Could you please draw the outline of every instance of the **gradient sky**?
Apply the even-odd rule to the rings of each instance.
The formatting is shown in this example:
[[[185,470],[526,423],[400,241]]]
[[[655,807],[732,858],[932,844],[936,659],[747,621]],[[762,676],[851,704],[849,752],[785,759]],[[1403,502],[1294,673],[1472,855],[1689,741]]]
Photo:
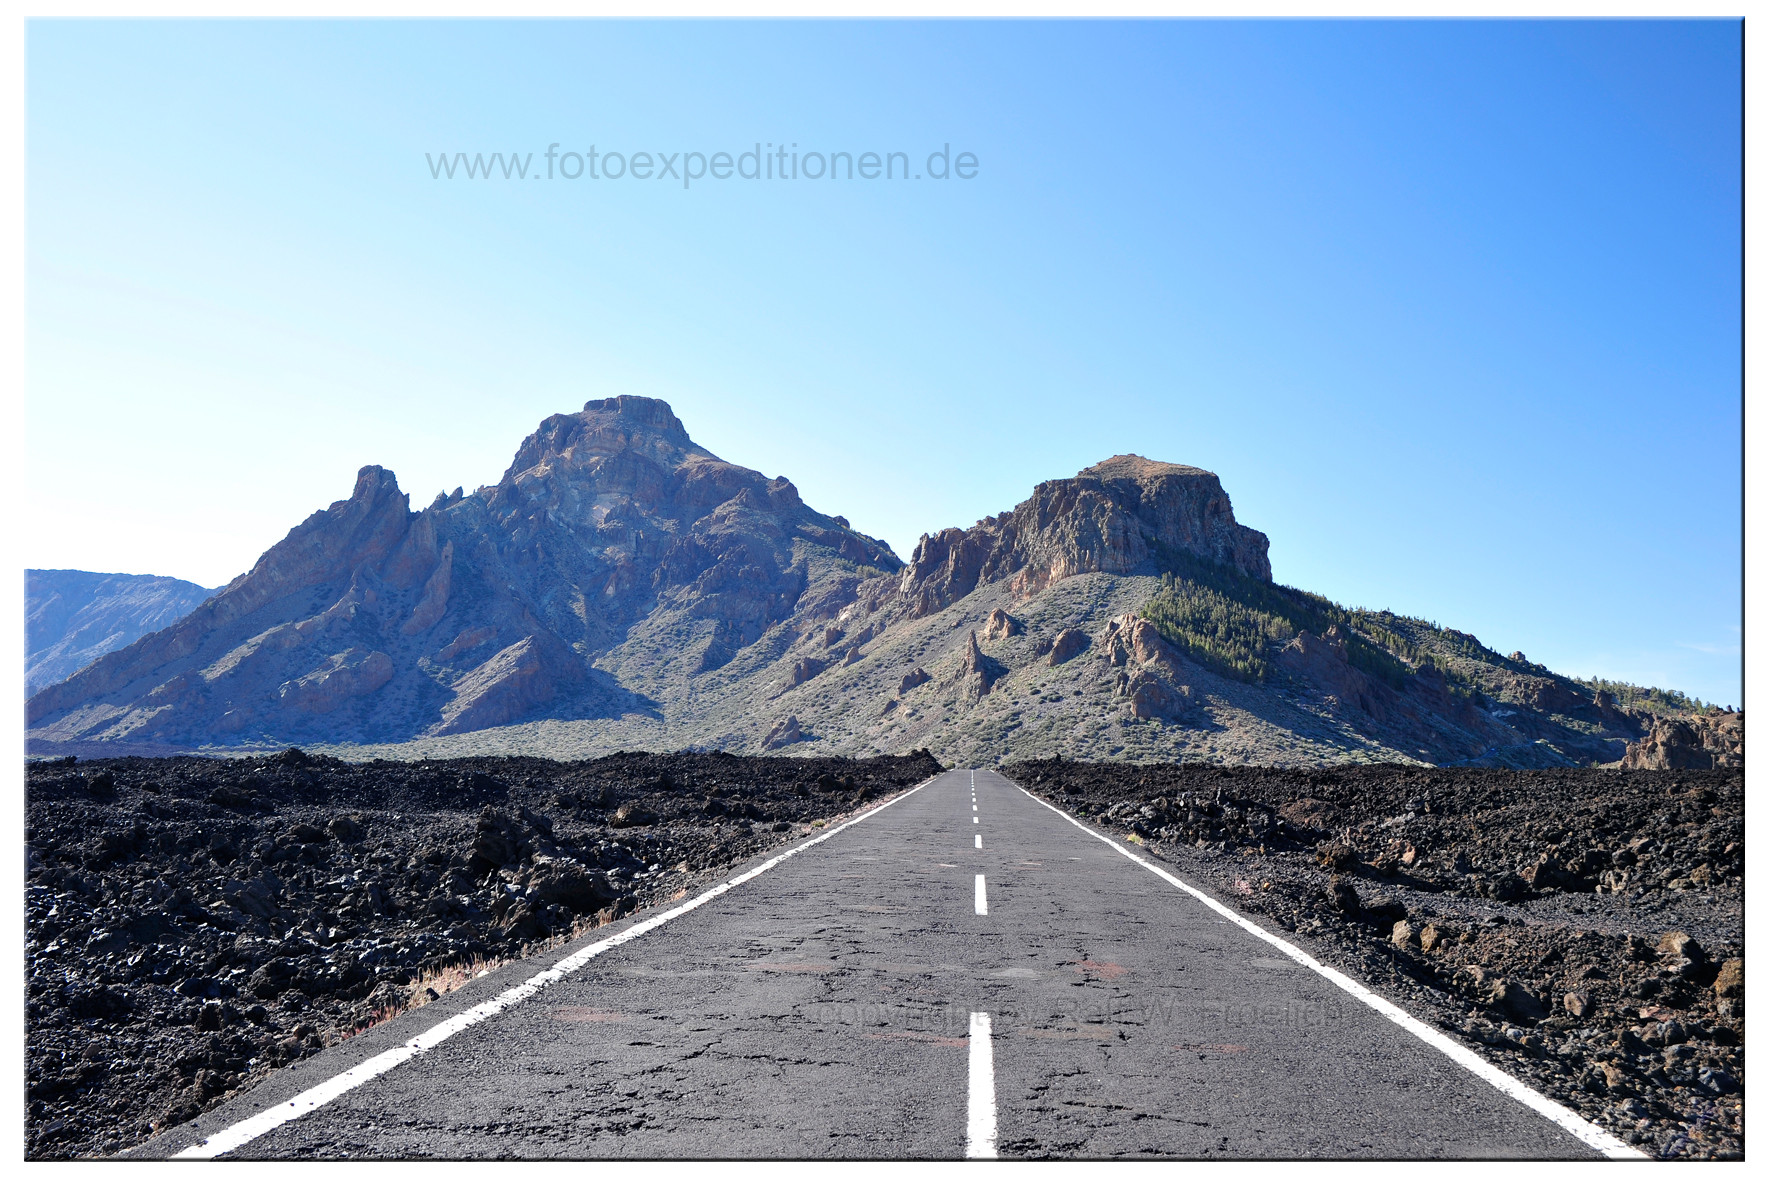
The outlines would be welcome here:
[[[1564,671],[1676,687],[1725,704],[1740,702],[1740,26],[1734,22],[1346,23],[142,23],[34,22],[27,33],[27,564],[228,581],[308,513],[346,495],[362,463],[390,466],[419,508],[441,489],[497,482],[519,441],[545,416],[621,392],[667,398],[698,442],[727,459],[795,480],[806,500],[909,553],[919,534],[1012,508],[1038,483],[1127,450],[1217,471],[1242,521],[1269,534],[1275,578],[1350,603],[1427,617]],[[731,152],[780,141],[825,151],[977,154],[973,180],[434,181],[425,154],[564,151]]]

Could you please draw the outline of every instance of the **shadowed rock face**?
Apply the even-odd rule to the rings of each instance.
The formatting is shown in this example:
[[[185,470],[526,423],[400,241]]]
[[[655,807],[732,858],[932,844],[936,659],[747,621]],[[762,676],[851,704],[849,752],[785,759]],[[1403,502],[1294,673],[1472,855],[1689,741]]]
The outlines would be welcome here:
[[[889,547],[805,506],[792,483],[725,462],[694,443],[664,402],[622,396],[588,403],[582,413],[549,417],[522,445],[500,484],[466,496],[458,489],[415,514],[391,471],[365,466],[350,497],[316,513],[263,555],[255,567],[181,621],[108,656],[30,698],[27,717],[36,737],[185,743],[261,739],[394,740],[495,726],[553,711],[581,717],[648,708],[591,663],[648,616],[674,615],[697,625],[700,668],[716,668],[793,612],[804,595],[894,572],[902,565]]]
[[[901,576],[900,591],[915,618],[941,610],[984,584],[1009,579],[1017,594],[1031,595],[1064,578],[1087,573],[1138,574],[1158,571],[1159,546],[1207,559],[1263,580],[1272,580],[1265,534],[1238,524],[1217,476],[1201,469],[1122,455],[1087,468],[1071,479],[1042,482],[1014,511],[981,521],[969,530],[950,528],[922,538]]]

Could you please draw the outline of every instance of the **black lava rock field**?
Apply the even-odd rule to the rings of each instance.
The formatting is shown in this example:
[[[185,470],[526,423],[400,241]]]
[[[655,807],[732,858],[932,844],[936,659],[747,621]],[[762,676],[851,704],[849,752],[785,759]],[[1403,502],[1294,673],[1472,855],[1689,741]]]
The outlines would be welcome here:
[[[38,1160],[111,1154],[204,1111],[274,1069],[447,990],[491,964],[547,946],[642,906],[678,897],[732,865],[942,770],[929,754],[862,760],[630,754],[571,764],[524,758],[348,763],[291,750],[260,761],[183,758],[36,762],[27,766],[27,1155]]]
[[[1006,765],[1005,775],[1099,827],[1129,839],[1212,888],[1225,901],[1299,936],[1301,945],[1486,1054],[1500,1066],[1657,1158],[1734,1158],[1742,1156],[1744,1079],[1743,870],[1744,776],[1742,771],[1499,770],[1369,766],[1302,771],[1241,767],[1086,764],[1056,760]]]

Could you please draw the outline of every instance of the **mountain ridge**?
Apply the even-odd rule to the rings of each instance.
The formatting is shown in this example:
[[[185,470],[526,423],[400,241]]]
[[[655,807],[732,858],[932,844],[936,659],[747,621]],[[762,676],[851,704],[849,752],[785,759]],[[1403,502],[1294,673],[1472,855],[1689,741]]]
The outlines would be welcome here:
[[[926,533],[904,562],[886,544],[804,504],[793,484],[726,461],[696,444],[666,402],[624,395],[545,419],[521,444],[498,484],[441,495],[416,513],[391,471],[364,466],[349,497],[315,513],[193,613],[31,696],[27,736],[40,751],[124,743],[191,748],[287,745],[396,754],[553,750],[582,756],[623,748],[781,749],[860,755],[925,747],[949,758],[1101,757],[1317,763],[1365,759],[1548,765],[1616,761],[1651,735],[1654,720],[1578,683],[1498,657],[1469,636],[1384,613],[1355,612],[1273,582],[1266,535],[1239,523],[1218,477],[1205,469],[1122,454],[1037,487],[1020,505],[971,526]]]

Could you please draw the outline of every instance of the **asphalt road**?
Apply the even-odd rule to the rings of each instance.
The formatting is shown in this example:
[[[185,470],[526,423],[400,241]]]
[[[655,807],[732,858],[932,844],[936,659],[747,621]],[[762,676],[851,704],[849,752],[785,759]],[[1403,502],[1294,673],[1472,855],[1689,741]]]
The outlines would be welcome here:
[[[574,972],[304,1114],[231,1148],[234,1158],[746,1158],[1027,1156],[1241,1158],[1595,1158],[1596,1150],[1408,1031],[991,772],[954,771],[700,906],[596,956]],[[173,1156],[521,983],[574,948],[509,968],[275,1075],[249,1093],[129,1154]]]

